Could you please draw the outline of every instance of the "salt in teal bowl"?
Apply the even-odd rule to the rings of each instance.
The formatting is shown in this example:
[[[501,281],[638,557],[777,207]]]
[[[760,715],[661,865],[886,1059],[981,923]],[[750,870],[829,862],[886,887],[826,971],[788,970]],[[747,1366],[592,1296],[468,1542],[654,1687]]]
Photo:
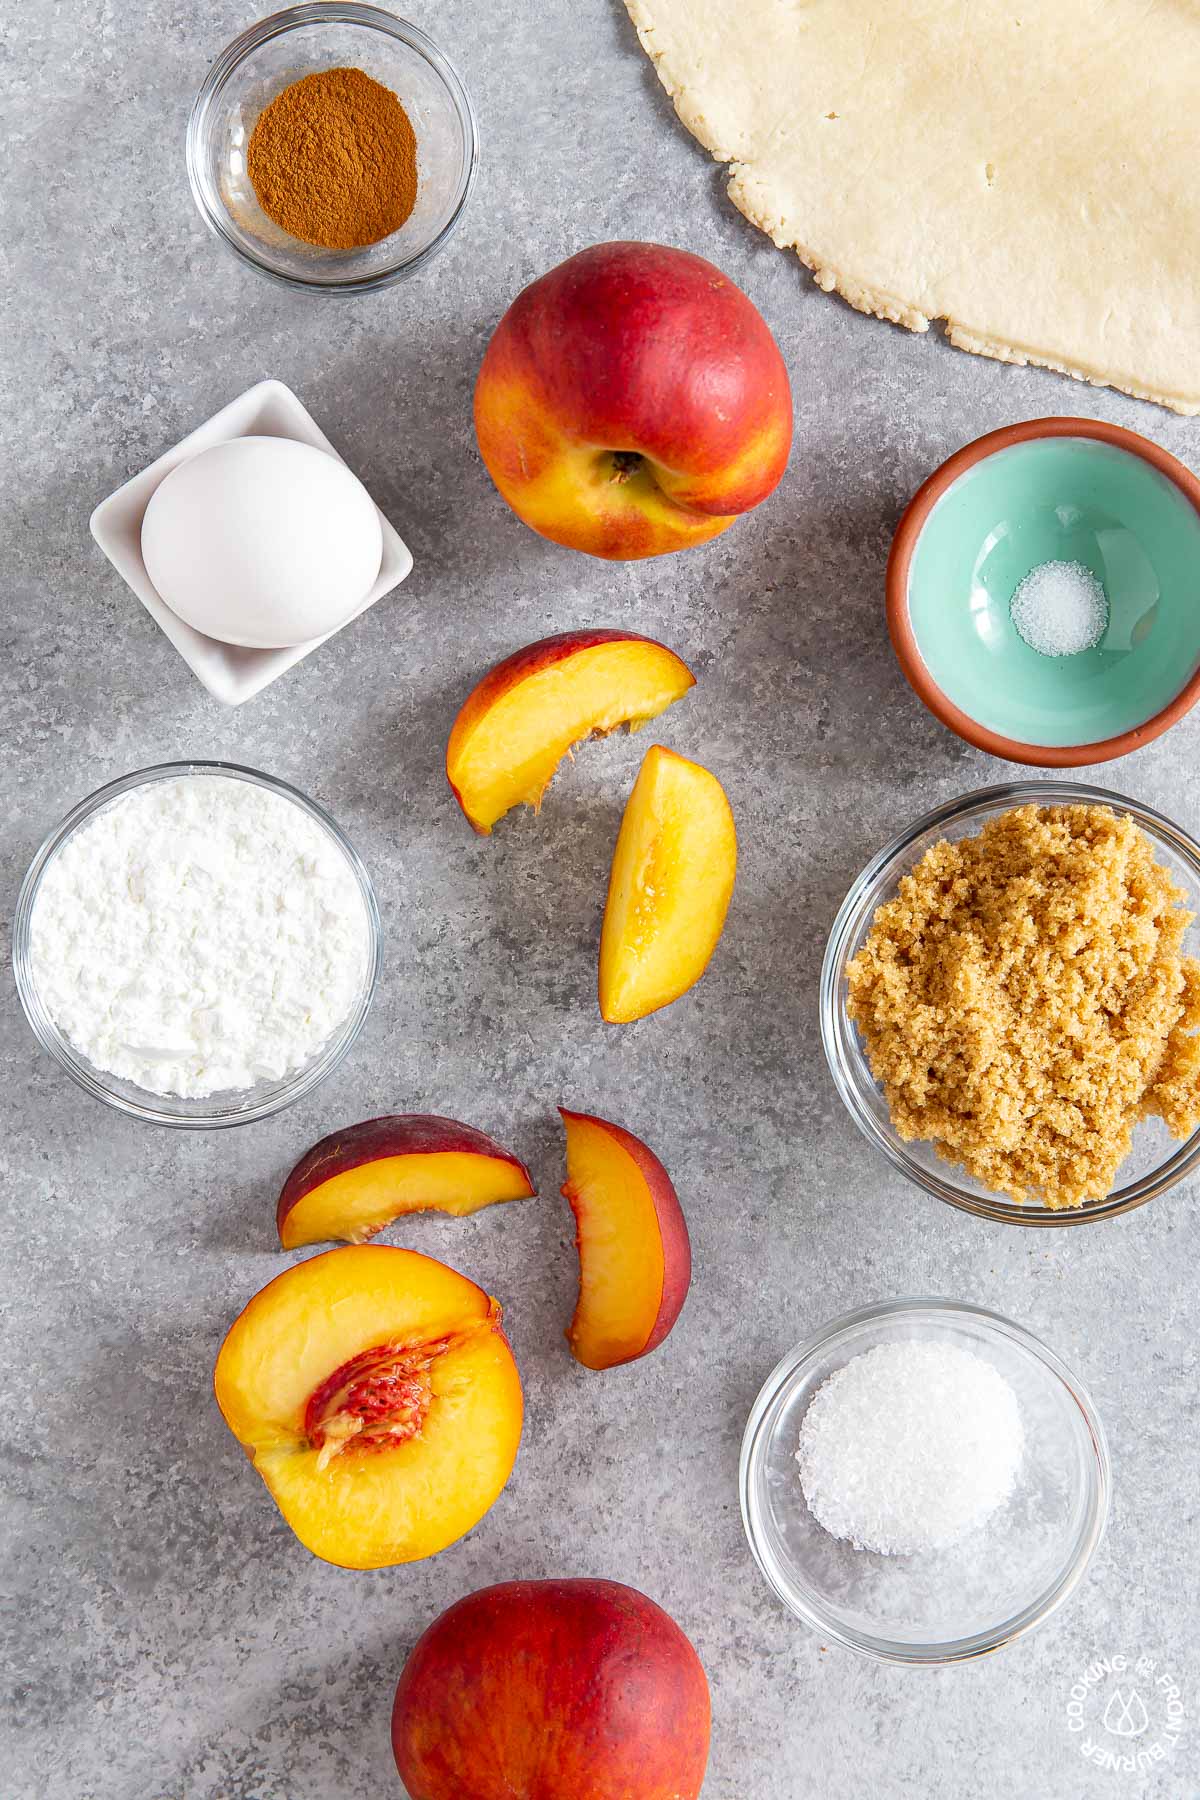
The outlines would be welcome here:
[[[966,741],[1007,760],[1049,768],[1104,762],[1147,743],[1173,725],[1200,698],[1200,481],[1173,456],[1140,435],[1100,421],[1050,417],[1005,428],[964,447],[936,471],[909,504],[894,538],[887,574],[888,621],[894,648],[910,684],[933,713]],[[1093,649],[1052,657],[1033,650],[1019,635],[1009,615],[1013,594],[1032,569],[1051,561],[1082,564],[1103,584],[1109,608],[1106,630]]]

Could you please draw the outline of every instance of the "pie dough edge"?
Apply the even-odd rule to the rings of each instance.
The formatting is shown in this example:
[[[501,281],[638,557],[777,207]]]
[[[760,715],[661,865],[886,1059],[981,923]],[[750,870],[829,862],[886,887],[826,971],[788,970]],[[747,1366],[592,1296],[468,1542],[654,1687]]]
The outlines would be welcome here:
[[[721,145],[699,106],[693,101],[685,83],[676,79],[668,64],[668,50],[655,45],[655,28],[648,0],[623,0],[642,47],[684,127],[713,157],[730,169],[727,192],[734,205],[753,226],[765,233],[778,248],[793,251],[824,292],[836,292],[855,310],[919,333],[928,331],[932,319],[915,306],[870,285],[832,265],[829,259],[798,240],[785,224],[756,209],[742,187],[743,168],[734,151]],[[1200,416],[1200,400],[1164,393],[1138,382],[1093,372],[1027,346],[1014,345],[991,337],[948,315],[938,317],[948,341],[955,348],[1013,365],[1040,367],[1096,387],[1105,387],[1162,406],[1182,416]]]

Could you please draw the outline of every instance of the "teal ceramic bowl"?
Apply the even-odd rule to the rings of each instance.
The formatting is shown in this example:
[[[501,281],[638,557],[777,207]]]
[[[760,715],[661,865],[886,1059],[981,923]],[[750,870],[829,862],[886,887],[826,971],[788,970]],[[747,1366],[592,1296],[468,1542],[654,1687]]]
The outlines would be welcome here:
[[[1200,697],[1200,481],[1179,461],[1145,438],[1105,422],[1055,417],[1008,427],[960,449],[923,485],[904,514],[894,540],[887,573],[888,621],[895,651],[913,688],[934,714],[965,740],[1001,758],[1042,767],[1082,766],[1115,758],[1152,740],[1177,721]],[[1108,619],[1095,645],[1071,654],[1048,655],[1031,648],[1012,623],[1012,598],[1026,576],[1050,561],[1083,566],[1104,587]]]

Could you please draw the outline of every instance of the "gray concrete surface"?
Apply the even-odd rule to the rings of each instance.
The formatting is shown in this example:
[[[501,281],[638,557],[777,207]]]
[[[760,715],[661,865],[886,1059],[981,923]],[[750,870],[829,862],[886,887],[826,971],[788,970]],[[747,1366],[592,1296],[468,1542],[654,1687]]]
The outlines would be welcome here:
[[[356,1053],[318,1095],[271,1123],[216,1136],[148,1131],[84,1099],[33,1044],[8,985],[3,1001],[3,1578],[7,1594],[3,1800],[368,1800],[397,1791],[386,1734],[392,1686],[410,1643],[443,1605],[503,1577],[595,1573],[631,1581],[664,1603],[696,1640],[714,1687],[713,1800],[1074,1800],[1083,1795],[1183,1800],[1200,1790],[1200,1763],[1188,1742],[1146,1777],[1089,1769],[1064,1721],[1071,1682],[1093,1655],[1148,1655],[1177,1675],[1193,1726],[1199,1700],[1194,1185],[1099,1230],[1033,1234],[972,1221],[909,1189],[857,1139],[826,1077],[814,1018],[819,955],[838,900],[865,859],[900,822],[936,801],[1005,776],[926,716],[897,672],[883,627],[882,574],[891,529],[915,484],[954,446],[1009,420],[1068,410],[1130,424],[1196,464],[1199,426],[1118,397],[975,359],[853,315],[743,223],[724,198],[720,175],[678,127],[615,0],[411,3],[460,63],[482,116],[482,174],[462,235],[421,278],[380,296],[337,304],[289,296],[242,271],[199,225],[183,177],[183,120],[209,59],[254,16],[229,2],[34,3],[3,24],[4,212],[0,305],[4,626],[3,885],[6,917],[36,844],[71,803],[114,775],[167,757],[231,756],[289,778],[330,806],[376,876],[387,933],[387,976]],[[755,1390],[788,1345],[843,1308],[913,1290],[970,1298],[1009,1313],[1046,1337],[1092,1386],[1111,1435],[1117,1490],[1110,1534],[1074,1604],[1039,1633],[982,1664],[930,1674],[874,1667],[827,1646],[784,1613],[757,1578],[742,1537],[734,1483],[740,1432]],[[528,1426],[513,1482],[470,1539],[426,1565],[360,1576],[324,1566],[298,1547],[223,1426],[210,1395],[211,1363],[232,1315],[285,1261],[272,1243],[272,1196],[298,1150],[338,1123],[409,1107],[459,1114],[513,1142],[533,1165],[543,1198],[465,1223],[428,1218],[389,1235],[460,1265],[502,1299],[528,1392]],[[794,379],[798,436],[790,471],[773,500],[706,550],[641,566],[606,567],[540,542],[507,513],[483,475],[469,425],[470,386],[489,328],[520,285],[579,246],[614,236],[657,238],[709,254],[750,290],[781,340]],[[93,503],[262,375],[292,383],[411,544],[417,568],[404,588],[243,711],[214,705],[88,540]],[[591,747],[557,780],[544,811],[476,841],[455,810],[440,765],[457,702],[491,659],[544,632],[599,620],[662,635],[694,662],[700,685],[656,734],[717,770],[736,807],[743,856],[721,953],[698,991],[637,1028],[602,1029],[592,996],[598,925],[616,819],[642,750],[624,737]],[[560,1100],[619,1118],[649,1139],[674,1173],[692,1227],[697,1280],[670,1344],[646,1362],[599,1378],[575,1367],[561,1342],[575,1279],[555,1106]],[[1195,718],[1104,778],[1200,827]]]

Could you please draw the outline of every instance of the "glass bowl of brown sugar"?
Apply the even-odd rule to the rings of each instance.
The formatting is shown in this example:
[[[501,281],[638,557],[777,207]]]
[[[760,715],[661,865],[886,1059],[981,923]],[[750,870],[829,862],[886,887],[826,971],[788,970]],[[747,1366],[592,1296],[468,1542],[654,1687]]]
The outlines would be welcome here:
[[[264,18],[217,56],[191,110],[185,153],[191,189],[202,220],[249,267],[283,285],[321,294],[362,294],[414,273],[444,246],[462,218],[478,163],[478,129],[469,96],[453,64],[423,31],[383,9],[349,0],[313,0]],[[312,144],[340,144],[360,133],[365,154],[330,163],[312,162]]]
[[[876,925],[879,910],[895,900],[933,847],[977,839],[989,826],[1026,808],[1088,808],[1133,824],[1182,899],[1187,923],[1180,949],[1184,959],[1200,959],[1200,844],[1184,827],[1127,795],[1073,781],[1038,780],[989,787],[952,800],[917,819],[876,854],[851,886],[831,930],[820,982],[820,1025],[826,1057],[838,1093],[862,1134],[900,1173],[938,1199],[982,1219],[1024,1227],[1070,1227],[1115,1218],[1159,1196],[1200,1170],[1200,1125],[1176,1138],[1158,1114],[1144,1116],[1132,1126],[1129,1149],[1110,1188],[1078,1203],[1048,1204],[1034,1191],[1022,1200],[984,1185],[957,1160],[942,1159],[935,1141],[901,1134],[893,1119],[888,1095],[873,1071],[866,1041],[851,1006],[849,971]],[[1053,880],[1057,862],[1038,868],[1034,862],[1011,884],[1012,918],[1004,920],[997,897],[990,903],[989,924],[1001,957],[1011,953],[1016,973],[1009,988],[1014,1019],[1059,1018],[1048,983],[1056,965],[1075,996],[1076,1019],[1057,1059],[1057,1024],[1042,1038],[1049,1057],[1029,1072],[1101,1055],[1084,1030],[1085,1017],[1110,1018],[1113,1053],[1126,1032],[1126,1046],[1152,1007],[1151,997],[1168,975],[1161,963],[1145,971],[1143,993],[1132,989],[1122,1000],[1116,984],[1095,1007],[1086,992],[1085,975],[1109,955],[1120,970],[1136,968],[1135,958],[1096,922],[1094,941],[1083,929],[1093,899],[1082,897],[1074,943],[1065,935],[1057,949],[1038,943],[1035,921],[1047,917],[1038,892]],[[987,993],[964,959],[943,1002],[932,997],[923,1017],[914,1013],[911,1042],[929,1048],[928,1019],[941,1030],[961,1018],[956,996],[963,996],[961,1051],[952,1070],[960,1093],[978,1096],[1006,1051],[1007,1023],[987,1017]],[[1144,944],[1158,901],[1103,862],[1104,844],[1098,835],[1091,865],[1097,903],[1129,891],[1130,934]],[[1051,1093],[1031,1082],[1022,1098],[1027,1126],[1062,1132],[1064,1153],[1075,1154],[1066,1135],[1070,1112],[1054,1105]],[[1006,950],[1000,936],[1011,936],[1018,913],[1023,913],[1021,940],[1031,946],[1029,967],[1043,984],[1042,996],[1021,987],[1020,950]],[[938,905],[957,932],[962,921],[952,909],[965,883],[947,877]],[[902,949],[909,967],[920,961],[920,947],[915,937]],[[1187,1089],[1195,1087],[1194,1062],[1186,1051]],[[950,1078],[930,1067],[929,1091]],[[1082,857],[1061,867],[1080,871],[1089,864]],[[891,965],[885,979],[904,985]]]

